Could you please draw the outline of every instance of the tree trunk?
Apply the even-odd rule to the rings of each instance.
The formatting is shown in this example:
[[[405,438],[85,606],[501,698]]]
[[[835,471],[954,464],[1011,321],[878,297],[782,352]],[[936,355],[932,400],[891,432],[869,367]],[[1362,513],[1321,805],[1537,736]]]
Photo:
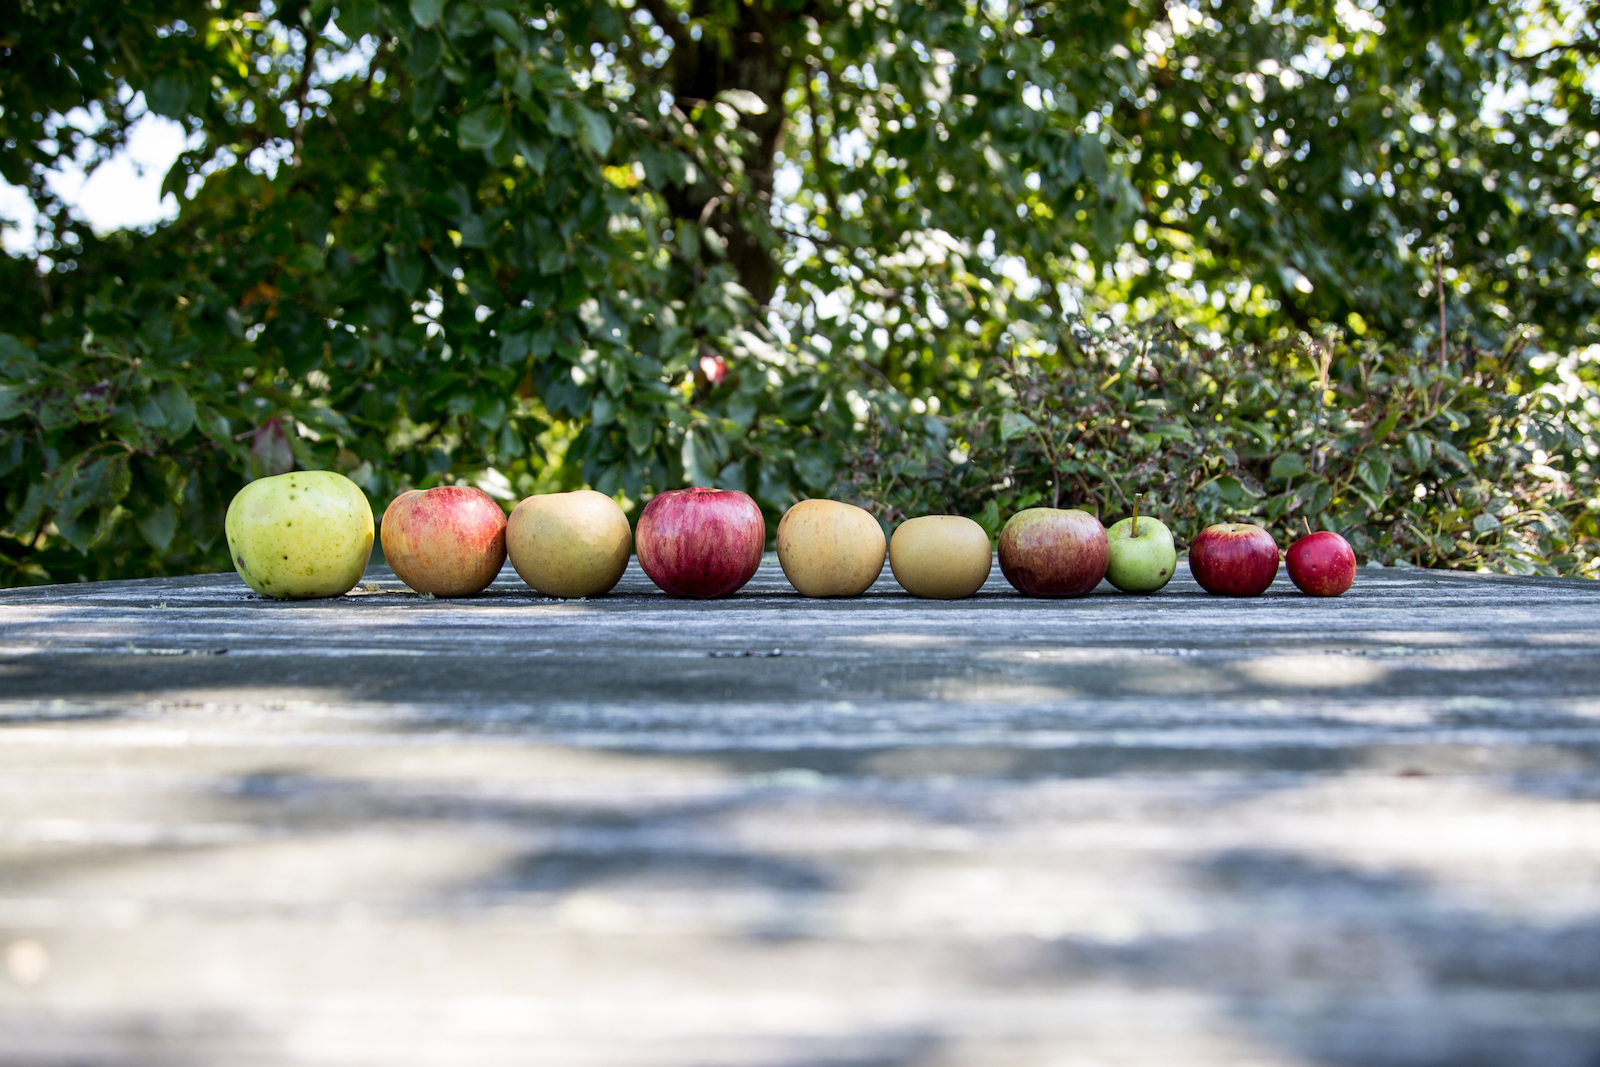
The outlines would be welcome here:
[[[736,268],[741,282],[761,306],[770,303],[778,274],[775,256],[761,232],[740,223],[740,206],[747,213],[769,213],[774,177],[774,160],[786,117],[783,100],[793,65],[786,42],[804,32],[804,25],[795,13],[770,8],[760,1],[742,0],[725,42],[708,36],[694,41],[679,23],[664,24],[675,44],[668,72],[670,92],[686,103],[711,100],[724,90],[739,89],[753,93],[767,106],[764,115],[742,115],[741,124],[753,134],[757,143],[742,156],[753,202],[733,205],[718,186],[705,179],[691,186],[669,189],[665,199],[676,218],[708,224],[725,240],[727,259]],[[674,18],[664,4],[649,5],[658,20]],[[706,0],[694,0],[694,17],[710,14]]]

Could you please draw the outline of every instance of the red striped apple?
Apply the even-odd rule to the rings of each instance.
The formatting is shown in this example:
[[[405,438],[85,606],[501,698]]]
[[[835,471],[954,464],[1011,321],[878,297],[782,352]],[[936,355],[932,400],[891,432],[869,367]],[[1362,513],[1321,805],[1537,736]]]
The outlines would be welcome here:
[[[758,570],[765,542],[765,523],[758,505],[744,492],[700,487],[661,492],[647,504],[638,521],[634,536],[638,562],[648,577],[668,594],[683,597],[710,598],[731,594],[744,586]]]

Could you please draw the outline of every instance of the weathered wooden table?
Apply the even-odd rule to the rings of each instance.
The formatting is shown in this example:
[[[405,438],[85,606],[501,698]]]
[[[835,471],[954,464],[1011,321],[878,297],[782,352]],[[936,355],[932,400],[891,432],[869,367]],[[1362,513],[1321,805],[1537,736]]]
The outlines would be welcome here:
[[[1364,568],[1353,593],[1335,602],[1299,597],[1284,577],[1258,601],[1208,598],[1184,573],[1161,595],[1029,602],[994,577],[979,599],[935,604],[902,596],[888,577],[855,602],[801,600],[770,560],[744,594],[718,603],[671,601],[632,569],[615,595],[585,603],[544,600],[507,575],[472,602],[424,601],[378,570],[373,589],[333,602],[255,600],[233,575],[0,592],[0,1065],[738,1065],[867,1067],[1274,1064],[1596,1067],[1600,1053],[1600,585]]]

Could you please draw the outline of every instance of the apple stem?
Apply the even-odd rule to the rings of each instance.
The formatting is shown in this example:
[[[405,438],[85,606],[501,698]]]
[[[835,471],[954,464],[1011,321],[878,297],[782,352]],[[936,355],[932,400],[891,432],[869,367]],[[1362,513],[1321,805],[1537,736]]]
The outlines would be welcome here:
[[[1138,528],[1139,502],[1137,496],[1133,503],[1133,512],[1131,528],[1131,536],[1136,539],[1138,535]]]
[[[1302,518],[1306,528],[1307,534],[1310,535],[1312,531],[1309,525],[1309,521],[1308,517],[1303,515]]]

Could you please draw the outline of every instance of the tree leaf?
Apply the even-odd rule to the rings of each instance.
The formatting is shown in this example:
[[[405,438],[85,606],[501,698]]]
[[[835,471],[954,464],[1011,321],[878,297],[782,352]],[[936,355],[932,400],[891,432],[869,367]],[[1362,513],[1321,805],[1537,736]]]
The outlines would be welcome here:
[[[294,469],[294,457],[288,436],[279,418],[275,416],[270,418],[253,434],[250,452],[250,470],[253,478],[261,478],[286,473]]]
[[[1388,485],[1392,471],[1391,465],[1383,459],[1374,457],[1367,457],[1362,460],[1357,468],[1359,476],[1374,493],[1382,493]]]
[[[580,132],[583,142],[598,156],[604,157],[609,151],[613,140],[612,130],[609,122],[603,114],[580,105],[576,109],[580,124]]]
[[[1307,472],[1307,466],[1303,457],[1298,453],[1282,453],[1274,461],[1270,470],[1270,477],[1277,479],[1285,479],[1302,476]]]
[[[458,124],[458,142],[463,149],[487,149],[496,145],[505,134],[507,127],[507,113],[501,105],[489,104],[473,110],[463,115]]]
[[[504,10],[490,10],[484,11],[484,19],[494,33],[507,43],[510,47],[519,52],[526,51],[526,41],[516,18]]]
[[[165,553],[171,544],[177,529],[177,517],[175,509],[170,505],[164,505],[146,513],[136,521],[137,528],[148,543],[159,553]]]
[[[1000,438],[1002,442],[1008,442],[1028,435],[1037,429],[1036,423],[1028,416],[1019,412],[1006,412],[1002,417],[1000,423]]]
[[[195,425],[196,411],[195,406],[188,392],[182,384],[177,382],[166,382],[155,391],[154,400],[161,410],[168,440],[176,440],[183,437]]]
[[[438,23],[441,17],[444,5],[444,0],[410,0],[409,9],[413,18],[418,25],[425,28],[431,27]]]
[[[181,119],[185,114],[188,106],[190,89],[186,72],[180,68],[169,68],[161,73],[144,87],[145,103],[152,112],[170,119]]]

